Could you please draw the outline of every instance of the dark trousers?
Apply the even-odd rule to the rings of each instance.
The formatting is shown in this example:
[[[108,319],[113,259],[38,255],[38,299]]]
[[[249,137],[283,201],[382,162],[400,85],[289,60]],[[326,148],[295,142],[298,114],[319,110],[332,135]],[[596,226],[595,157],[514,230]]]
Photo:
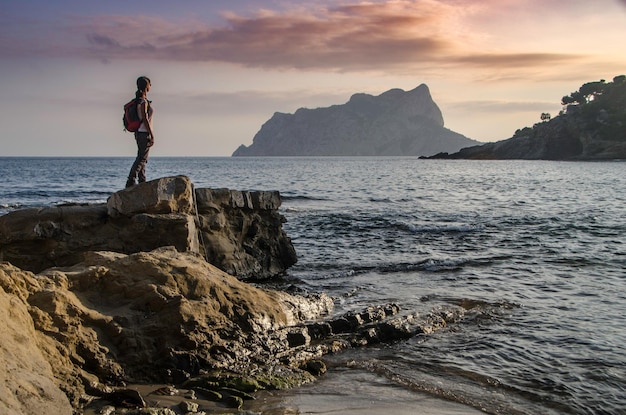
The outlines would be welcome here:
[[[135,180],[138,179],[138,183],[146,182],[145,168],[148,158],[149,150],[153,143],[151,138],[147,132],[134,132],[138,149],[137,156],[130,170],[127,183],[127,187],[135,184]]]

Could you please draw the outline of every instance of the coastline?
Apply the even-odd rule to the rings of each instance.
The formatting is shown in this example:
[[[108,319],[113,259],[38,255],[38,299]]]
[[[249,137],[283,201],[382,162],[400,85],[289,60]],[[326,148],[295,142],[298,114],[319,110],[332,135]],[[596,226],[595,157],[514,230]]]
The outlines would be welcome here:
[[[337,414],[348,415],[377,415],[383,413],[398,415],[428,414],[433,415],[476,415],[484,413],[469,406],[447,400],[419,391],[414,391],[399,385],[381,376],[359,369],[341,367],[330,369],[328,373],[318,378],[315,382],[285,391],[263,391],[258,394],[257,401],[250,401],[250,411],[267,415],[309,414],[326,415]],[[351,385],[353,389],[348,389],[345,385]]]
[[[351,415],[377,415],[383,413],[390,413],[396,415],[414,415],[417,409],[419,414],[436,415],[476,415],[484,413],[469,406],[447,400],[419,391],[414,391],[399,385],[387,379],[361,369],[341,367],[331,369],[324,375],[318,377],[316,381],[299,387],[285,390],[262,390],[254,394],[255,400],[246,400],[240,410],[226,407],[222,404],[200,398],[190,399],[189,390],[175,388],[176,395],[164,395],[158,393],[172,387],[167,385],[159,384],[129,385],[129,389],[137,390],[145,399],[148,408],[180,410],[181,403],[186,402],[198,405],[198,410],[210,414],[240,413],[270,415],[301,415],[305,414],[328,415],[334,414]],[[90,407],[83,415],[95,415],[99,412]],[[345,385],[352,385],[353,389],[348,389]]]

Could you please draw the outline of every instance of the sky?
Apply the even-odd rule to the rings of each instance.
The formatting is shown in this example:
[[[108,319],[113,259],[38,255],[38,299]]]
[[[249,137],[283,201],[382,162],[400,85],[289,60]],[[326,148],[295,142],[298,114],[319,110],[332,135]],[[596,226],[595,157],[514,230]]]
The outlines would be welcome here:
[[[153,101],[155,142],[150,156],[230,156],[239,145],[251,145],[254,135],[275,112],[292,113],[299,108],[314,108],[346,103],[353,93],[380,94],[394,87],[409,90],[425,83],[442,112],[446,127],[482,143],[510,138],[516,130],[539,122],[541,113],[559,114],[561,97],[575,91],[584,83],[626,74],[626,0],[378,0],[366,1],[352,0],[262,1],[258,0],[102,1],[78,0],[3,0],[0,4],[0,156],[134,156],[136,150],[133,135],[122,130],[122,105],[134,96],[136,77],[146,75],[153,81],[149,97]]]

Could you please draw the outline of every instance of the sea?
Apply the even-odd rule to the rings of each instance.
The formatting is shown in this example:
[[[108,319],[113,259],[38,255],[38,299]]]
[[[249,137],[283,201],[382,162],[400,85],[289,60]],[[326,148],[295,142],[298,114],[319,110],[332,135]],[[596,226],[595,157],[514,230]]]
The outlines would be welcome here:
[[[461,306],[468,310],[463,318],[439,331],[390,344],[354,349],[329,357],[329,371],[314,384],[285,394],[295,413],[395,413],[394,407],[416,414],[431,413],[422,403],[425,397],[456,406],[449,413],[526,414],[626,414],[626,165],[624,161],[600,162],[427,160],[410,157],[239,158],[219,157],[153,158],[147,164],[148,179],[176,175],[188,175],[196,187],[279,191],[283,201],[280,212],[286,219],[284,226],[298,253],[298,263],[287,271],[284,281],[308,292],[325,292],[335,299],[335,314],[396,302],[403,313],[426,314],[440,307]],[[0,158],[0,215],[23,208],[71,203],[99,203],[124,186],[132,158]],[[298,393],[325,396],[312,405],[297,399]]]

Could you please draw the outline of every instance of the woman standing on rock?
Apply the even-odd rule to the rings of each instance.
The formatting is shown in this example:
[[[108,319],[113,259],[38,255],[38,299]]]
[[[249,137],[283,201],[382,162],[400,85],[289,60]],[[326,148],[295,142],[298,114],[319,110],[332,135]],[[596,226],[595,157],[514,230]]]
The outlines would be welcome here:
[[[142,122],[138,130],[134,133],[138,149],[137,156],[131,168],[126,185],[127,188],[138,183],[146,182],[145,168],[148,158],[149,149],[154,143],[154,135],[152,127],[152,121],[153,109],[151,105],[151,101],[147,100],[147,93],[150,91],[151,83],[150,79],[144,76],[140,76],[137,80],[137,89],[136,94],[137,112]]]

